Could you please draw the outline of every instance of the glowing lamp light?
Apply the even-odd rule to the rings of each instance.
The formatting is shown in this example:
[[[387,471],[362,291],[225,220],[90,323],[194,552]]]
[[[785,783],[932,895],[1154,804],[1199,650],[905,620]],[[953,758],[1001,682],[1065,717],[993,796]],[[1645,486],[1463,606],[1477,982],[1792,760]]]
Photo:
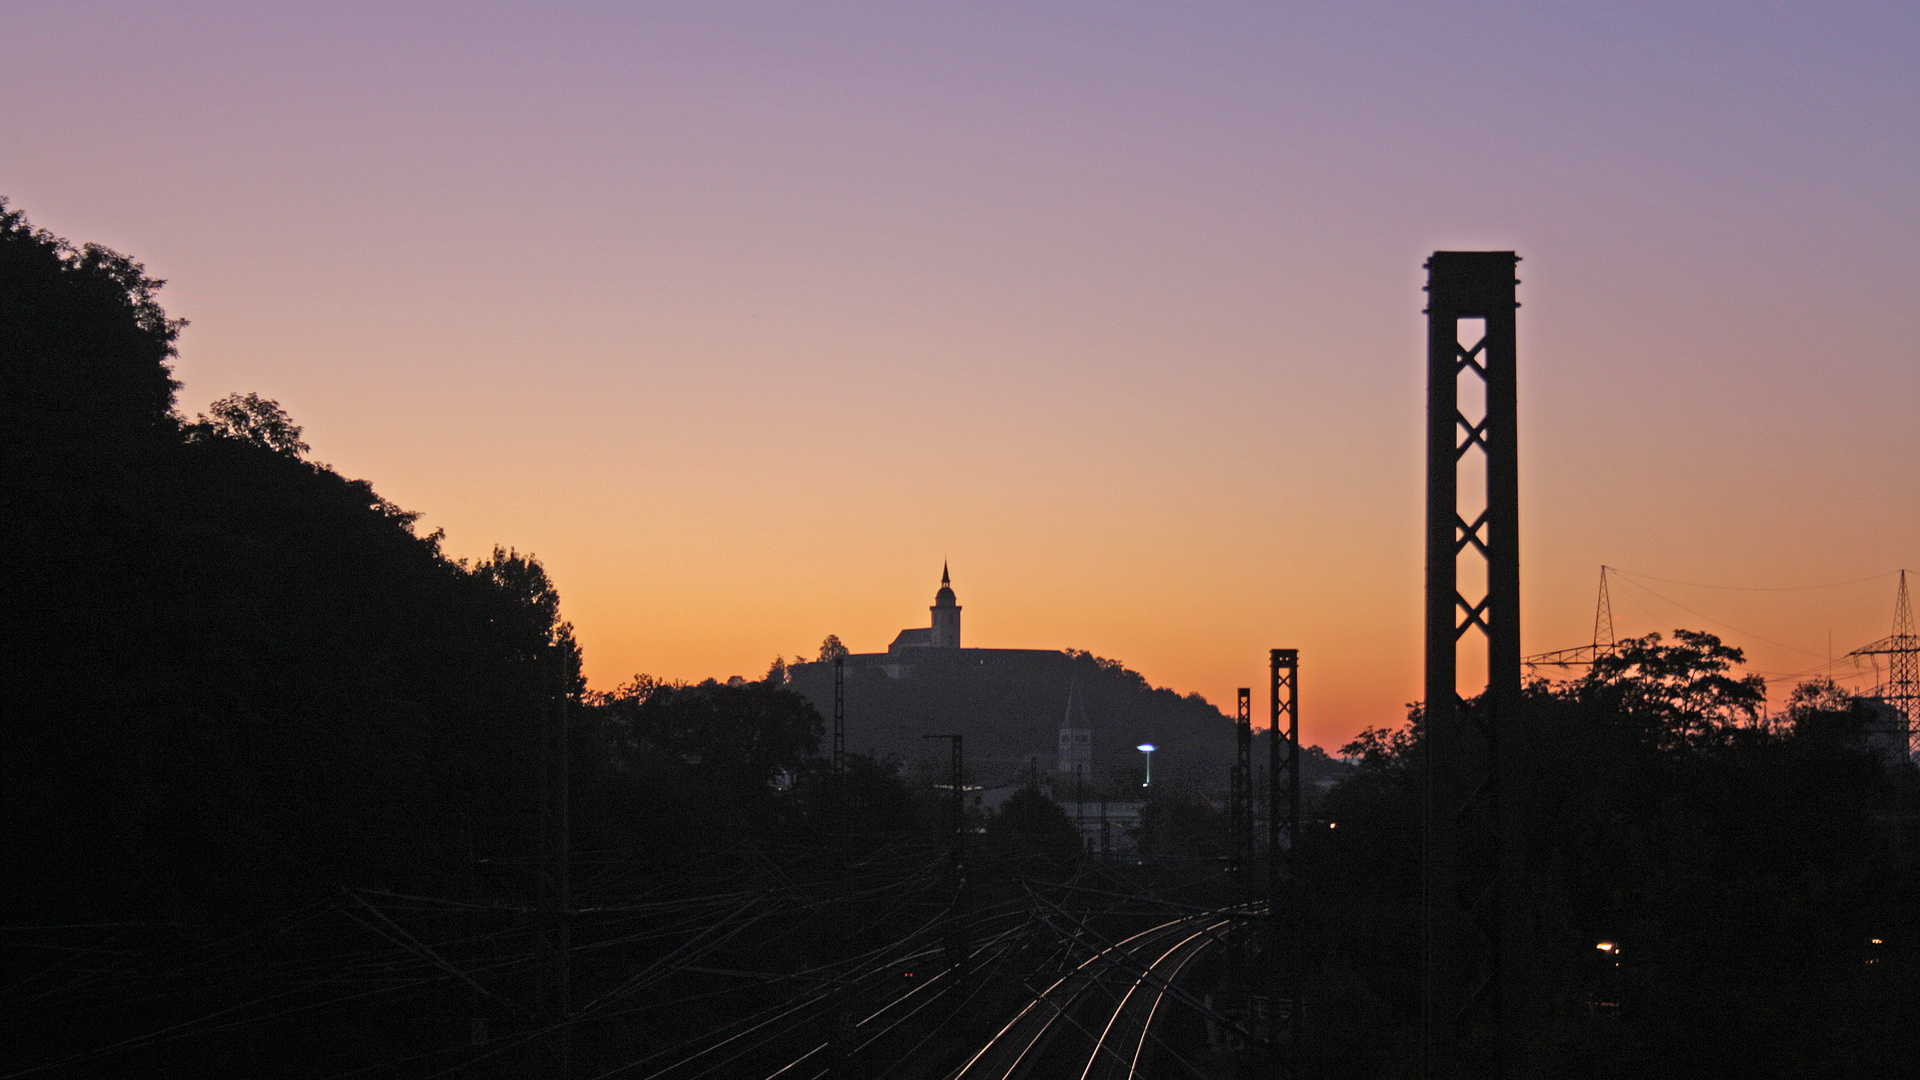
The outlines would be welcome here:
[[[1604,941],[1596,944],[1596,949],[1603,952],[1607,952],[1611,953],[1616,951],[1616,945],[1611,942]]]
[[[1142,743],[1135,748],[1146,755],[1146,773],[1143,788],[1151,789],[1151,770],[1152,754],[1155,749],[1154,743]]]

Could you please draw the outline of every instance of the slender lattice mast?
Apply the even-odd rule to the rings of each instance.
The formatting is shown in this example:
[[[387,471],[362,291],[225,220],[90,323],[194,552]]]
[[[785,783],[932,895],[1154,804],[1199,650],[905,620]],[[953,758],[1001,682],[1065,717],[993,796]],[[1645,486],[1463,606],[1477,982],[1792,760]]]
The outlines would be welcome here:
[[[1605,652],[1610,652],[1615,644],[1614,629],[1607,578],[1608,567],[1601,565],[1600,578],[1593,635],[1593,649],[1596,657]]]

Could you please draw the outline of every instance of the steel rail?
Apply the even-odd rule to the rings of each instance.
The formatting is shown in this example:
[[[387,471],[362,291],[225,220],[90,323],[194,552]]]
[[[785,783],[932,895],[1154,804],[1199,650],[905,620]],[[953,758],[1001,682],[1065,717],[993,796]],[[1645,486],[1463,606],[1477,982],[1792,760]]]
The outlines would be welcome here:
[[[1167,959],[1198,940],[1205,938],[1210,942],[1209,928],[1202,928],[1183,939],[1154,959],[1132,983],[1116,1005],[1100,1035],[1096,1040],[1079,1080],[1089,1080],[1095,1067],[1099,1062],[1107,1040],[1122,1017],[1126,1013],[1135,993],[1142,987],[1148,985],[1149,975],[1158,975],[1157,970]],[[1161,977],[1154,1002],[1155,1009],[1171,988],[1171,976]],[[1128,1075],[1132,1076],[1138,1060],[1139,1050],[1138,1045],[1130,1062]],[[1140,1044],[1144,1045],[1148,1026],[1142,1024]],[[1175,969],[1173,976],[1177,975],[1184,963]],[[1119,1057],[1116,1051],[1106,1051]],[[1147,1022],[1151,1021],[1151,1010]]]
[[[1039,1026],[999,1074],[1002,1079],[1013,1076],[1037,1047],[1051,1035],[1054,1026],[1087,992],[1097,986],[1098,977],[1106,972],[1103,962],[1112,959],[1108,954],[1116,950],[1140,947],[1148,937],[1178,932],[1182,923],[1191,922],[1191,916],[1153,926],[1105,947],[1082,961],[1071,971],[1059,977],[1025,1006],[971,1058],[950,1076],[948,1080],[961,1080],[1019,1026],[1044,1005],[1050,1010],[1039,1021]],[[1064,1001],[1054,1000],[1054,994],[1070,981],[1075,983]]]

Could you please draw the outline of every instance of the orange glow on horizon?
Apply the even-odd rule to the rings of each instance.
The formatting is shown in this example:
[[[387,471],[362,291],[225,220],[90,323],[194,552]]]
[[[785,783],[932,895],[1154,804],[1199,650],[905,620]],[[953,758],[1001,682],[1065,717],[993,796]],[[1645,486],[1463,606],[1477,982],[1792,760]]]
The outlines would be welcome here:
[[[1229,710],[1236,687],[1263,685],[1268,648],[1300,650],[1300,721],[1307,741],[1335,750],[1365,726],[1397,727],[1421,690],[1423,261],[1433,249],[1512,249],[1524,256],[1519,323],[1523,650],[1589,644],[1600,564],[1636,571],[1612,597],[1620,635],[1698,627],[1744,647],[1781,702],[1792,683],[1889,630],[1894,569],[1920,565],[1919,445],[1914,175],[1920,99],[1909,93],[1913,14],[1898,4],[1833,17],[1809,5],[1749,13],[1731,37],[1722,14],[1675,5],[1638,12],[1634,33],[1597,34],[1581,11],[1411,8],[1392,17],[1344,5],[807,9],[744,5],[477,8],[452,21],[429,9],[216,5],[213,13],[19,6],[12,28],[37,46],[0,69],[11,115],[5,195],[39,227],[127,252],[167,281],[166,308],[192,322],[180,342],[181,410],[244,390],[280,401],[324,460],[445,532],[452,555],[482,557],[496,544],[538,554],[554,578],[600,690],[640,672],[681,680],[761,675],[775,655],[812,654],[829,632],[866,652],[919,625],[948,558],[971,646],[1087,649]],[[1874,672],[1841,664],[1844,685],[1866,687]],[[71,57],[101,58],[76,82]]]

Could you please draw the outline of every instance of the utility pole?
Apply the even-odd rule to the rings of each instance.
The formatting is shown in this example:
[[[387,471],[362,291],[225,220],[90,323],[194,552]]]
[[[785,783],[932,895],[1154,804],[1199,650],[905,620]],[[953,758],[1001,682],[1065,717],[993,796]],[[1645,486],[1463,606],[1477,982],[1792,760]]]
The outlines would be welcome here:
[[[848,789],[845,756],[845,655],[836,655],[834,659],[834,674],[830,803],[833,816],[832,825],[839,849],[835,862],[836,877],[843,877],[851,824],[850,793]]]
[[[837,655],[834,659],[834,687],[832,753],[833,772],[836,778],[843,775],[844,768],[845,736],[844,655]]]
[[[853,951],[853,920],[849,909],[848,887],[852,809],[844,755],[845,718],[844,655],[834,656],[834,684],[831,787],[830,794],[834,842],[830,868],[831,956],[838,978],[833,1001],[833,1029],[829,1035],[828,1076],[834,1080],[849,1080],[862,1074],[851,1056],[860,1042],[851,986],[843,969]]]
[[[1427,767],[1424,801],[1422,1026],[1424,1075],[1430,1080],[1528,1075],[1528,921],[1522,795],[1525,759],[1520,643],[1515,296],[1517,256],[1512,252],[1441,252],[1428,260],[1428,361],[1424,747]],[[1472,706],[1459,698],[1458,642],[1474,629],[1485,635],[1486,690]],[[1485,402],[1477,418],[1463,411],[1460,381],[1469,373],[1480,381],[1466,399]],[[1463,474],[1467,494],[1485,491],[1482,507],[1460,506]],[[1467,587],[1485,586],[1477,601],[1461,594],[1463,579]]]
[[[966,824],[963,773],[963,736],[959,734],[922,736],[929,739],[947,739],[951,741],[951,799],[952,825],[949,872],[954,898],[944,940],[946,966],[950,981],[949,991],[953,1011],[957,1012],[965,998],[970,971],[970,947],[966,922],[969,912],[971,893],[966,861]]]
[[[571,1024],[570,932],[571,904],[570,862],[569,727],[566,656],[559,645],[549,645],[540,665],[541,704],[540,761],[542,846],[541,889],[536,946],[541,959],[536,1014],[551,1033],[546,1041],[550,1074],[564,1080],[571,1076],[572,1029]]]
[[[1242,902],[1250,907],[1254,901],[1253,870],[1254,859],[1252,738],[1250,688],[1239,688],[1237,692],[1236,735],[1236,762],[1232,776],[1230,820],[1232,864],[1240,885]]]
[[[1084,783],[1086,768],[1081,765],[1076,765],[1074,769],[1075,783],[1075,803],[1074,822],[1076,830],[1080,835],[1083,852],[1085,846],[1084,823]]]

